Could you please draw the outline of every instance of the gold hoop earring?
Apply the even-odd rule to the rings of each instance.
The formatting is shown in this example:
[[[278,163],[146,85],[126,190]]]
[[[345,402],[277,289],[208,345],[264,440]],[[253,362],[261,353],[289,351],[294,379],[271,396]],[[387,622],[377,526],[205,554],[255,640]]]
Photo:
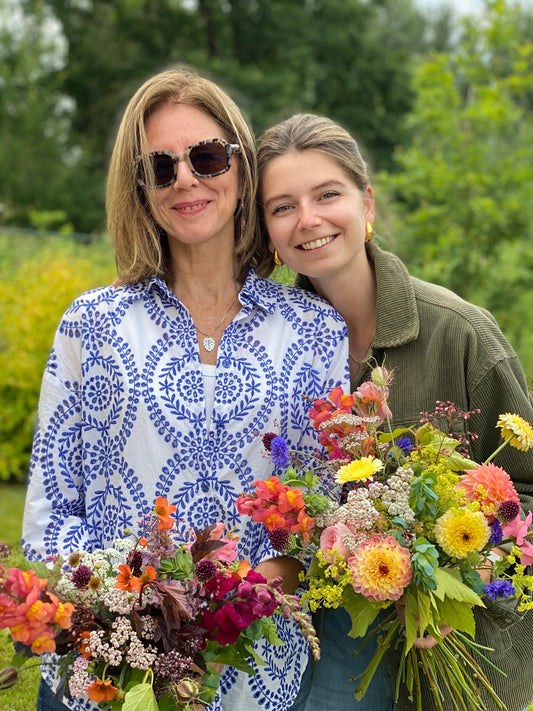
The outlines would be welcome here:
[[[278,253],[277,250],[274,250],[274,263],[278,266],[283,266],[284,264],[283,260],[280,258]]]
[[[367,220],[365,227],[365,242],[370,242],[373,238],[373,229],[372,224],[368,221]]]

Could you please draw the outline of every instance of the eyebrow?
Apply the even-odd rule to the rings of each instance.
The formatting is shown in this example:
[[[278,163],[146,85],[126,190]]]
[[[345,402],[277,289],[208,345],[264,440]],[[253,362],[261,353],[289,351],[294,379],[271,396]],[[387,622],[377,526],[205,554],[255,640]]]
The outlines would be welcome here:
[[[332,179],[323,182],[316,185],[311,188],[311,192],[316,192],[321,190],[327,187],[340,186],[344,186],[344,183],[341,181],[336,179]],[[285,200],[293,198],[290,193],[281,193],[273,196],[267,200],[264,204],[264,208],[268,208],[271,203]]]

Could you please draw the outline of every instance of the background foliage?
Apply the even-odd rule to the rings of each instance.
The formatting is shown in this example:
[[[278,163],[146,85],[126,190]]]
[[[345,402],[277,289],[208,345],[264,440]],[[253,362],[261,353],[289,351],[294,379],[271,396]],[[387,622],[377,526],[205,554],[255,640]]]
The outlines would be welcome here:
[[[358,139],[371,166],[378,214],[375,227],[385,246],[399,253],[413,274],[442,284],[492,312],[522,359],[527,374],[533,375],[533,337],[530,326],[533,314],[533,1],[485,0],[482,16],[459,20],[444,6],[428,15],[410,0],[161,0],[0,0],[0,227],[51,229],[67,234],[103,234],[105,222],[103,200],[106,167],[118,119],[130,95],[147,76],[174,63],[186,63],[199,68],[227,88],[247,114],[257,136],[270,124],[298,110],[324,113],[343,123]],[[0,237],[0,478],[24,480],[41,375],[57,324],[65,307],[80,291],[112,281],[114,271],[111,250],[105,240],[86,245],[68,240],[6,236]]]
[[[62,314],[76,296],[92,287],[110,283],[115,275],[110,247],[105,241],[95,242],[89,246],[59,238],[32,237],[14,234],[0,236],[0,479],[24,479],[27,469],[36,417],[36,408],[42,376],[54,334]]]

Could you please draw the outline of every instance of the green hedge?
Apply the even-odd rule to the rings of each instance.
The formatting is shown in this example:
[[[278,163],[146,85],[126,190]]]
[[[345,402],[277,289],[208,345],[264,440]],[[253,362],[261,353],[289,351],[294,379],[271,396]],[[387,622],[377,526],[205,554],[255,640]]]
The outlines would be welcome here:
[[[80,244],[69,238],[47,238],[22,234],[14,235],[0,235],[0,480],[24,480],[28,466],[41,379],[56,329],[63,313],[75,297],[85,290],[110,283],[115,275],[112,250],[107,241],[100,239],[89,244]]]

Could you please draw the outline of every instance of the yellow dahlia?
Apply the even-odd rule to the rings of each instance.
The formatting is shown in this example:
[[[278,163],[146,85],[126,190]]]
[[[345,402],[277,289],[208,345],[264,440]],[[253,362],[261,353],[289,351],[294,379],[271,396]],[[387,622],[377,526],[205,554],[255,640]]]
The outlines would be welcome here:
[[[395,600],[400,598],[411,579],[412,575],[410,564],[410,551],[402,547],[391,535],[384,538],[375,537],[366,540],[357,547],[352,557],[348,559],[348,566],[352,574],[352,584],[355,591],[363,594],[366,598],[378,601]]]
[[[464,559],[472,552],[479,552],[488,541],[491,534],[491,530],[483,513],[479,511],[471,511],[467,509],[451,508],[436,521],[434,531],[435,539],[440,547],[450,556],[460,559]]]
[[[336,481],[340,484],[369,479],[376,473],[383,469],[383,461],[370,456],[367,456],[353,461],[348,464],[341,467],[336,474]]]
[[[504,440],[509,440],[510,445],[520,450],[525,451],[533,447],[533,429],[531,425],[518,415],[509,413],[502,414],[496,425],[501,428],[502,436]]]
[[[463,490],[466,497],[471,501],[477,501],[487,518],[491,520],[495,517],[498,506],[505,501],[513,501],[519,504],[520,500],[513,484],[507,472],[502,468],[491,463],[479,465],[474,469],[466,471],[457,484],[457,488]]]

